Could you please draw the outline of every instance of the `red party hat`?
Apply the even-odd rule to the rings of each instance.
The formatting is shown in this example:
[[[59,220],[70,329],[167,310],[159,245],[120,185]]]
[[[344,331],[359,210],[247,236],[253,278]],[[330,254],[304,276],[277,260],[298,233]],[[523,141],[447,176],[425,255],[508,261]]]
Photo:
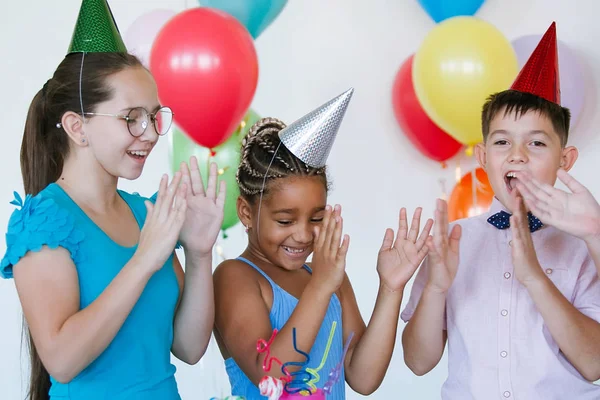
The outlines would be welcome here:
[[[512,90],[534,94],[556,104],[561,104],[559,71],[557,41],[556,36],[556,24],[554,21],[548,29],[531,55],[514,82],[511,87]]]

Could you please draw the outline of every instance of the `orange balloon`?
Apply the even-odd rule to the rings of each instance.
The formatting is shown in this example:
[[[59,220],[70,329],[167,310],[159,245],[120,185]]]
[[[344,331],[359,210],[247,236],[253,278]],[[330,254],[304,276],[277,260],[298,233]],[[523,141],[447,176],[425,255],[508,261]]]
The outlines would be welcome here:
[[[450,222],[460,219],[476,216],[484,213],[488,211],[494,198],[494,194],[489,182],[486,172],[481,168],[477,168],[474,172],[470,172],[464,175],[459,182],[454,188],[452,192],[448,203],[449,217]],[[473,174],[476,177],[475,184],[473,184]]]

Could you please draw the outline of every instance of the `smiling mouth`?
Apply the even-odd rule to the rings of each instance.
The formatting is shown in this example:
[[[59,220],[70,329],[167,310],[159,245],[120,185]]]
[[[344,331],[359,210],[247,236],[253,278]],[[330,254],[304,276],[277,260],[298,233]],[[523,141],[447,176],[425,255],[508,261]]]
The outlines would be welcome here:
[[[309,248],[307,247],[302,248],[298,248],[286,246],[282,246],[282,247],[287,254],[293,257],[299,257],[304,255],[308,253]]]
[[[126,151],[127,155],[128,155],[136,160],[143,160],[149,155],[149,151],[145,150],[135,150],[131,151]]]

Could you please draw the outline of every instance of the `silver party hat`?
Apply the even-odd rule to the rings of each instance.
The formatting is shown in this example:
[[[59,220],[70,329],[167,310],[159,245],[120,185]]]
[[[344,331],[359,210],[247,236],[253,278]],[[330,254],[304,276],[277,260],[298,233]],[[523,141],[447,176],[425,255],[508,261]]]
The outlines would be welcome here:
[[[311,167],[318,168],[325,166],[328,157],[349,103],[355,89],[351,88],[350,89],[299,119],[289,125],[278,133],[281,141],[289,151],[302,161]]]

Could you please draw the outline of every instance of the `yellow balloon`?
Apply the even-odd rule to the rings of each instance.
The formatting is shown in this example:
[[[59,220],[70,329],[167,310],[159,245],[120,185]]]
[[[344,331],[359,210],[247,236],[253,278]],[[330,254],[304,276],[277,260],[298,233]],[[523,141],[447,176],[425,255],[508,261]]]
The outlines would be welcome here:
[[[496,92],[508,89],[518,73],[518,63],[516,55],[511,44],[496,27],[475,17],[460,16],[445,20],[432,29],[415,55],[413,63],[413,81],[418,100],[429,117],[441,128],[460,142],[466,145],[473,145],[482,141],[481,122],[482,107],[487,97]]]

